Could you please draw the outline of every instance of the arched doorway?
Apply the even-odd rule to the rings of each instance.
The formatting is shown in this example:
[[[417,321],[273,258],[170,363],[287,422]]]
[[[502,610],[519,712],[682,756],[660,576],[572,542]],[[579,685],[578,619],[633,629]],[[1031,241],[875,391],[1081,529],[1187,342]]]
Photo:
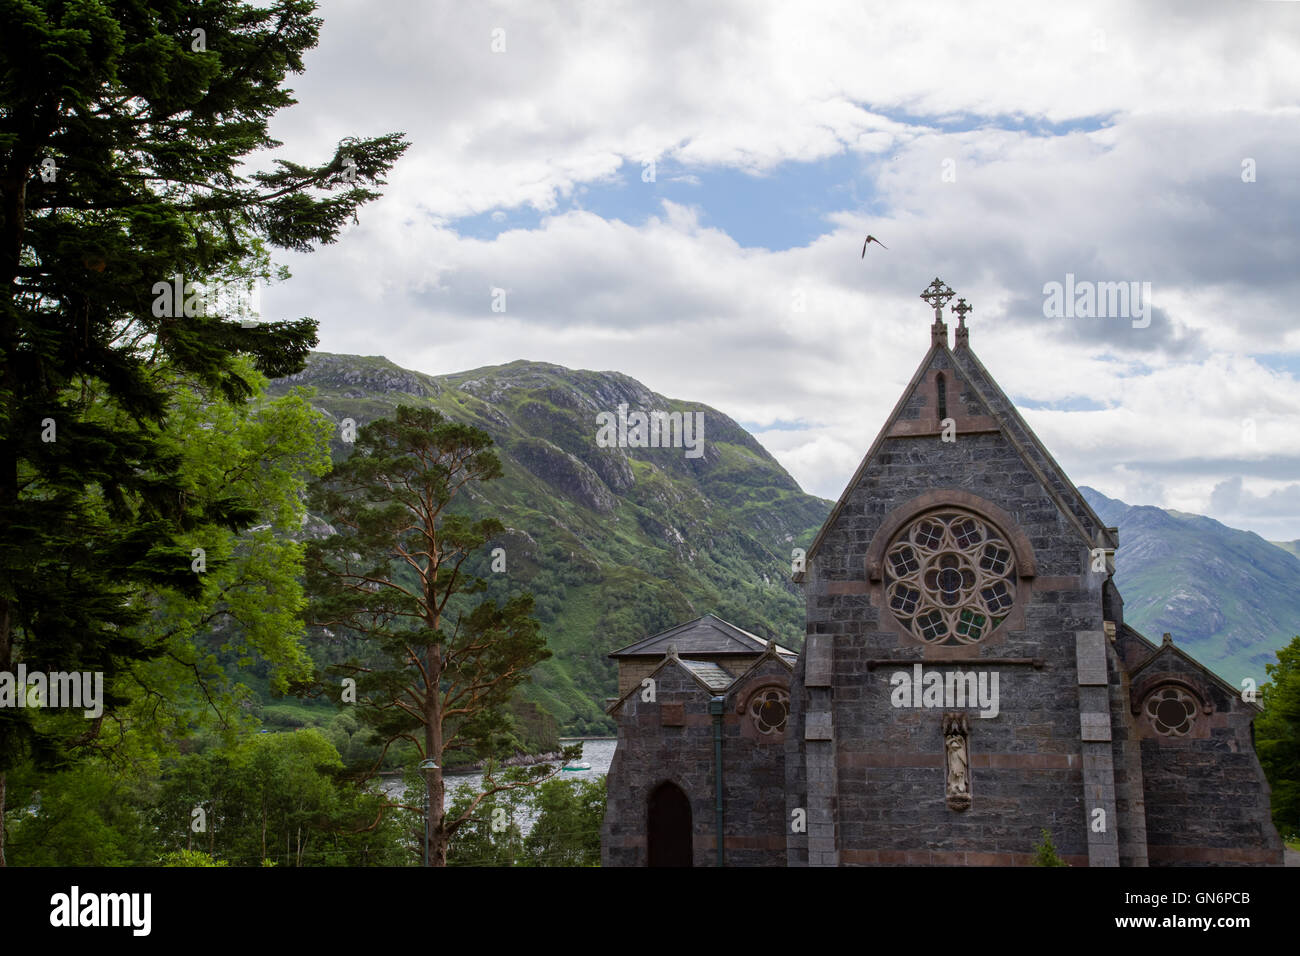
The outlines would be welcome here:
[[[647,835],[648,867],[688,867],[693,865],[692,822],[690,802],[682,790],[671,782],[664,782],[652,791],[648,800],[647,821]]]

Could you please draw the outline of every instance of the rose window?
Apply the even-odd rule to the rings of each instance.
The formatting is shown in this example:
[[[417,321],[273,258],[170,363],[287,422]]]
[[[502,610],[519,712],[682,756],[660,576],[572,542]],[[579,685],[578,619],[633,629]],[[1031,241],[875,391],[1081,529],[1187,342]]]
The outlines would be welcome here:
[[[1192,696],[1180,688],[1170,686],[1158,690],[1149,697],[1144,709],[1157,733],[1166,736],[1185,736],[1191,730],[1198,704]]]
[[[752,698],[749,708],[750,715],[760,733],[767,735],[784,732],[789,710],[789,694],[775,687],[760,692]]]
[[[1004,619],[1015,602],[1015,572],[1012,548],[995,528],[974,515],[957,511],[947,511],[924,516],[905,528],[887,550],[884,563],[887,603],[897,618],[913,634],[927,643],[942,645],[974,644],[991,634]]]

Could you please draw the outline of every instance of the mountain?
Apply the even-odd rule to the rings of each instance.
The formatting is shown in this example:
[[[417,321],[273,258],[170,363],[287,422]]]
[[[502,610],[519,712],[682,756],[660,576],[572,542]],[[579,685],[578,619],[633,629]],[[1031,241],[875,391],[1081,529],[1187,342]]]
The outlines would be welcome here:
[[[273,395],[303,384],[316,389],[313,404],[337,423],[351,417],[358,427],[404,404],[427,405],[485,430],[495,441],[505,476],[478,488],[474,504],[503,521],[509,531],[495,544],[505,548],[506,573],[492,574],[487,554],[474,571],[489,581],[489,596],[504,598],[525,589],[537,596],[537,613],[555,656],[538,666],[524,696],[557,719],[564,734],[595,734],[613,731],[600,705],[616,686],[616,668],[606,655],[620,646],[709,612],[797,650],[803,644],[803,594],[790,582],[791,548],[808,546],[833,504],[805,493],[769,453],[732,419],[705,405],[666,398],[620,372],[581,371],[527,360],[436,377],[406,370],[385,358],[313,353],[304,372],[272,382]],[[1265,667],[1300,628],[1300,558],[1252,533],[1234,530],[1208,518],[1116,501],[1086,486],[1080,490],[1105,522],[1121,529],[1115,572],[1129,623],[1156,641],[1168,630],[1179,645],[1234,684],[1247,675],[1263,682]],[[703,413],[704,439],[701,457],[687,457],[687,449],[599,447],[597,414],[618,412],[620,404],[634,410]],[[340,458],[352,450],[336,432],[334,454]]]
[[[1300,558],[1251,532],[1232,529],[1208,517],[1147,506],[1132,506],[1085,487],[1080,488],[1088,502],[1107,524],[1119,528],[1115,581],[1123,597],[1125,621],[1158,643],[1162,633],[1170,632],[1176,643],[1233,684],[1248,676],[1260,683],[1267,679],[1263,665],[1276,662],[1275,652],[1300,632]]]
[[[1300,558],[1300,539],[1288,542],[1269,542],[1298,558]]]
[[[748,630],[796,649],[802,646],[804,615],[802,594],[790,580],[792,547],[808,546],[833,504],[806,494],[766,450],[732,419],[705,405],[666,398],[620,372],[579,371],[526,360],[437,377],[405,370],[385,358],[313,353],[304,372],[272,382],[272,395],[300,385],[316,389],[312,404],[337,422],[350,417],[359,427],[403,404],[435,407],[453,419],[478,426],[494,438],[505,476],[477,487],[474,504],[504,523],[505,574],[492,574],[487,554],[475,572],[489,580],[489,595],[502,598],[526,589],[537,597],[537,614],[554,656],[539,666],[525,696],[558,718],[563,732],[577,734],[613,732],[600,704],[617,687],[616,667],[605,655],[644,636],[711,612]],[[701,456],[692,449],[599,447],[597,414],[617,414],[620,404],[633,410],[703,413]],[[334,453],[340,458],[351,450],[336,434]]]

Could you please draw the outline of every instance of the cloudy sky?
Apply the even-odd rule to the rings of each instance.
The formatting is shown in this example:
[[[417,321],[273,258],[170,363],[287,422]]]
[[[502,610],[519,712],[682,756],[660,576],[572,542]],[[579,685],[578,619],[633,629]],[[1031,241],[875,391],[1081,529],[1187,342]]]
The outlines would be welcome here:
[[[324,162],[342,137],[404,131],[412,144],[384,192],[334,246],[282,258],[295,277],[264,294],[264,318],[310,315],[320,321],[322,350],[387,356],[401,366],[437,374],[524,359],[627,373],[666,396],[708,403],[746,425],[810,493],[837,498],[928,347],[929,311],[917,296],[937,274],[973,305],[971,345],[1073,479],[1128,502],[1202,513],[1277,541],[1300,537],[1300,3],[995,3],[521,2],[322,0],[322,41],[292,85],[300,102],[272,124],[288,158]],[[1150,283],[1148,317],[1047,317],[1044,286],[1073,281]],[[868,231],[886,243],[858,258]],[[493,289],[505,289],[505,313],[493,311]]]

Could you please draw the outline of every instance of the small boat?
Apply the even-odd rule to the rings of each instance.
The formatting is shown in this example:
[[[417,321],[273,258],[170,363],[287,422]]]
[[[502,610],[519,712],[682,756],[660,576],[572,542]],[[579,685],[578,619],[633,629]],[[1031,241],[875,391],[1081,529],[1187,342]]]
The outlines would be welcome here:
[[[590,770],[592,769],[591,763],[583,761],[585,762],[570,764],[563,767],[563,772],[574,772]]]

